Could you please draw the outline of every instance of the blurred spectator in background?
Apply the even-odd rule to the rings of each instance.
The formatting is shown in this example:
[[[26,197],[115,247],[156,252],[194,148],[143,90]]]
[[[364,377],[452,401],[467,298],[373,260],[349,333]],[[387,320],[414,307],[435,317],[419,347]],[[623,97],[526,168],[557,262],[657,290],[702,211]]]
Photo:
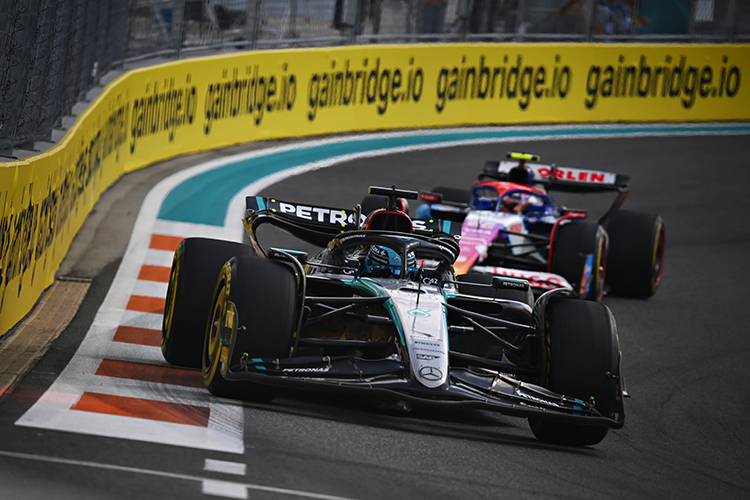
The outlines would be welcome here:
[[[596,34],[613,35],[633,33],[633,26],[634,16],[631,7],[621,0],[599,0],[596,13]]]
[[[442,33],[444,23],[447,0],[425,0],[423,15],[423,33]]]

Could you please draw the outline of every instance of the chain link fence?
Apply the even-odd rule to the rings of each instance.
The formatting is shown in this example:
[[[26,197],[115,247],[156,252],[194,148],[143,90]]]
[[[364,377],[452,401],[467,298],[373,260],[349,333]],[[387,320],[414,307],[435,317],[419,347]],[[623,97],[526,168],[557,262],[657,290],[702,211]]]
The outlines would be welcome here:
[[[50,141],[51,131],[110,69],[143,59],[158,57],[177,58],[213,50],[247,50],[380,43],[449,42],[614,42],[711,42],[726,43],[750,41],[750,2],[743,0],[129,0],[0,0],[0,41],[2,73],[0,77],[0,156],[12,157],[14,150],[33,150],[35,141]]]
[[[12,155],[13,148],[32,149],[35,141],[50,140],[51,130],[72,107],[100,77],[116,64],[121,64],[127,50],[127,24],[129,5],[119,0],[0,0],[0,47],[2,71],[0,75],[0,155]]]

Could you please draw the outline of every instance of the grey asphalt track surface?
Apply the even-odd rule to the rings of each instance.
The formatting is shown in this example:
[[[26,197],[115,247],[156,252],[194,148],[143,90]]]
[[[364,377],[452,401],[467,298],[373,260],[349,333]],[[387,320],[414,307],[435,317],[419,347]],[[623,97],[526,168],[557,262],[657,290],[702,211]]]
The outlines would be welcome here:
[[[429,189],[438,185],[469,186],[487,159],[500,159],[509,149],[538,153],[545,162],[612,171],[631,176],[631,194],[624,208],[660,213],[666,223],[666,259],[661,290],[650,300],[605,297],[617,320],[628,390],[625,428],[611,432],[599,446],[580,448],[546,445],[535,440],[524,420],[482,411],[418,411],[399,415],[355,401],[311,394],[288,394],[269,404],[245,404],[245,454],[236,455],[19,427],[13,424],[55,378],[86,331],[115,272],[141,199],[158,179],[199,160],[227,153],[221,152],[171,161],[128,176],[106,194],[96,211],[97,219],[66,264],[67,273],[94,277],[92,288],[73,322],[14,391],[0,400],[0,495],[1,499],[202,498],[200,478],[228,479],[203,470],[205,457],[247,463],[246,477],[232,480],[250,484],[249,499],[313,498],[312,494],[358,499],[545,498],[701,499],[750,498],[750,390],[747,282],[750,278],[750,201],[747,194],[750,183],[750,139],[746,136],[706,136],[524,142],[441,149],[359,160],[282,181],[261,193],[285,200],[350,207],[362,199],[368,185],[396,186],[408,189]],[[605,211],[613,195],[606,195],[555,195],[556,199],[571,207],[588,208],[593,217]]]

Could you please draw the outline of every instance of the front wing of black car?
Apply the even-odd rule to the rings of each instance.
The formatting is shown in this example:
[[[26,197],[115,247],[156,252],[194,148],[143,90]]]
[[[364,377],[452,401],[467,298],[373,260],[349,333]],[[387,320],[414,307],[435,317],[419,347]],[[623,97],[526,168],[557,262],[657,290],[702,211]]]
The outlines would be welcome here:
[[[227,380],[251,382],[262,385],[353,394],[398,401],[413,406],[435,406],[468,408],[494,411],[511,416],[552,420],[577,424],[601,426],[616,429],[623,428],[624,412],[621,403],[614,418],[604,417],[595,409],[593,400],[588,402],[558,394],[536,385],[523,382],[499,372],[482,368],[474,369],[455,367],[450,369],[449,381],[443,388],[429,389],[406,378],[408,371],[401,361],[395,357],[376,360],[368,360],[349,356],[327,357],[320,358],[264,359],[243,357],[240,365],[229,368],[223,375]]]

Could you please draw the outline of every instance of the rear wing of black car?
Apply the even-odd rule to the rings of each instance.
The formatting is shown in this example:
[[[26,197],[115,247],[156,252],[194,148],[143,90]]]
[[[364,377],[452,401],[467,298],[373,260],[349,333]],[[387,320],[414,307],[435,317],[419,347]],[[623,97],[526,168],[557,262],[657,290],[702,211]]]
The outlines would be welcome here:
[[[274,198],[257,196],[247,196],[246,201],[246,209],[249,214],[258,211],[266,211],[271,215],[275,215],[293,221],[297,224],[332,234],[336,234],[346,230],[357,230],[365,220],[365,214],[357,214],[357,211],[331,207],[316,206],[279,200]]]
[[[285,230],[297,237],[312,244],[323,247],[336,235],[344,232],[360,230],[364,225],[366,214],[361,213],[358,207],[354,209],[345,209],[288,202],[269,197],[249,196],[245,198],[247,215],[244,222],[249,233],[253,236],[258,226],[265,224],[272,224]],[[438,234],[445,234],[455,237],[461,235],[461,223],[436,219],[429,220],[413,220],[414,233],[426,236]]]
[[[541,184],[550,190],[583,192],[623,191],[628,189],[630,178],[627,176],[605,171],[583,169],[570,167],[525,162],[525,166],[533,170],[533,182]],[[495,180],[508,181],[511,169],[518,166],[520,161],[487,161],[484,166],[483,171],[479,176],[480,180],[491,179]]]

